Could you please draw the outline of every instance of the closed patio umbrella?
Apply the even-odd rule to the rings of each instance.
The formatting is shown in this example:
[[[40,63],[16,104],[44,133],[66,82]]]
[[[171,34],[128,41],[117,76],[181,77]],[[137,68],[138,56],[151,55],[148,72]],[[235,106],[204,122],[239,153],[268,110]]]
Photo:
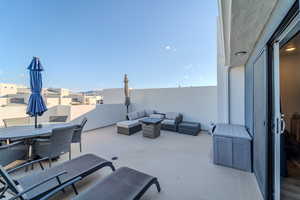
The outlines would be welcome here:
[[[125,105],[127,109],[127,112],[128,114],[128,110],[130,103],[129,91],[128,84],[129,80],[128,82],[128,78],[127,74],[125,74],[124,79],[124,87],[125,101]]]
[[[31,63],[28,67],[28,68],[30,72],[30,80],[31,94],[28,105],[27,110],[27,114],[31,116],[31,117],[35,117],[35,128],[37,128],[37,116],[41,116],[47,109],[41,94],[42,88],[42,76],[41,71],[43,71],[43,68],[39,59],[40,58],[34,57]]]

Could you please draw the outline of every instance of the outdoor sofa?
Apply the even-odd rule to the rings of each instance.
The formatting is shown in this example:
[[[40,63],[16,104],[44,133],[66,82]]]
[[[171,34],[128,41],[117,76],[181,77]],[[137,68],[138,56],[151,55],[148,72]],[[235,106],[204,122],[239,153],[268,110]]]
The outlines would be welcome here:
[[[178,129],[178,124],[182,122],[183,116],[181,113],[173,112],[166,112],[165,115],[165,117],[163,121],[162,122],[162,128],[163,130],[167,130],[176,132]]]
[[[117,125],[117,132],[120,134],[131,135],[142,130],[142,125],[141,120],[148,117],[153,118],[158,118],[163,119],[161,123],[161,129],[171,131],[178,132],[182,134],[192,135],[197,136],[201,129],[200,123],[191,122],[183,121],[183,116],[181,113],[175,112],[171,112],[161,113],[154,110],[142,110],[133,112],[127,114],[127,119],[126,121],[118,122]]]
[[[2,181],[5,185],[0,191],[0,199],[3,198],[8,189],[16,195],[8,200],[22,199],[31,200],[40,199],[63,184],[69,183],[83,178],[104,167],[110,167],[114,171],[116,170],[111,162],[92,154],[86,154],[48,169],[44,169],[43,165],[40,162],[49,158],[46,158],[33,161],[19,166],[11,170],[6,171],[1,165],[0,168],[0,175],[4,181]],[[39,162],[42,170],[20,178],[14,179],[10,176],[11,173],[22,168]],[[74,183],[71,183],[75,193],[78,194]]]
[[[126,121],[122,121],[117,123],[117,132],[120,134],[131,135],[142,130],[142,125],[140,121],[141,120],[145,118],[151,117],[152,118],[164,118],[164,114],[158,113],[157,111],[153,110],[149,110],[145,109],[147,110],[143,110],[132,112],[127,114],[127,119]]]

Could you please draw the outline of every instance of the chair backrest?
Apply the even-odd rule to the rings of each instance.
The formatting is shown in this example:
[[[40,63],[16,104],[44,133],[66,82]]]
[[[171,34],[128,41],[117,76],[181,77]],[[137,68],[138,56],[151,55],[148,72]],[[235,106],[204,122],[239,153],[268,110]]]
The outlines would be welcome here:
[[[80,127],[75,130],[74,133],[72,140],[73,143],[77,143],[81,141],[81,135],[83,131],[83,129],[87,122],[88,121],[86,117],[84,117],[81,123]]]
[[[21,117],[17,118],[13,118],[3,119],[4,126],[7,127],[16,126],[29,125],[30,123],[30,118],[28,117]]]
[[[86,117],[84,117],[81,123],[81,128],[83,129],[88,120]]]
[[[52,130],[52,134],[50,140],[51,145],[50,146],[50,150],[51,154],[50,157],[55,156],[57,156],[70,151],[70,147],[74,131],[76,125],[72,125],[65,127],[61,128],[57,128]]]
[[[18,187],[15,183],[13,179],[11,177],[0,164],[0,175],[4,180],[10,190],[16,194],[18,194],[20,192]]]
[[[49,118],[49,122],[66,122],[68,117],[69,116],[50,116]]]
[[[25,160],[23,159],[27,156],[28,150],[27,146],[22,142],[16,142],[8,145],[0,146],[0,165],[5,166],[17,160]]]

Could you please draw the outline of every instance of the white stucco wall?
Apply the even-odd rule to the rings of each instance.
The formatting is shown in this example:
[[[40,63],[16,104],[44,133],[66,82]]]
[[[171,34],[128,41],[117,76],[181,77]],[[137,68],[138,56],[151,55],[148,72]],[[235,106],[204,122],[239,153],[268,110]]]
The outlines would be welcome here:
[[[124,105],[122,104],[100,104],[96,105],[95,109],[91,110],[88,112],[73,120],[72,122],[76,123],[80,123],[82,121],[83,117],[87,117],[88,121],[85,127],[85,131],[99,128],[115,124],[117,122],[126,120],[126,109]]]
[[[245,97],[244,99],[245,93],[245,87],[244,70],[245,70],[244,66],[239,66],[237,67],[231,68],[229,76],[229,98],[230,102],[229,111],[230,109],[229,122],[232,124],[237,124],[244,125],[245,123],[244,111],[245,109]]]
[[[110,89],[103,89],[101,93],[103,98],[103,103],[106,104],[123,104],[124,102],[125,97],[123,88],[114,88]]]
[[[183,114],[184,120],[189,121],[199,122],[202,124],[202,128],[207,129],[209,123],[217,121],[217,86],[208,86],[206,87],[194,87],[172,88],[146,89],[135,89],[131,91],[131,102],[132,100],[131,110],[150,109],[154,109],[160,112],[179,112]]]
[[[218,116],[218,120],[217,118],[218,123],[227,123],[229,122],[228,115],[228,97],[227,90],[228,92],[227,85],[227,81],[228,83],[227,76],[227,69],[228,69],[225,65],[225,59],[224,38],[222,26],[222,19],[220,15],[217,19],[217,71],[217,100]]]

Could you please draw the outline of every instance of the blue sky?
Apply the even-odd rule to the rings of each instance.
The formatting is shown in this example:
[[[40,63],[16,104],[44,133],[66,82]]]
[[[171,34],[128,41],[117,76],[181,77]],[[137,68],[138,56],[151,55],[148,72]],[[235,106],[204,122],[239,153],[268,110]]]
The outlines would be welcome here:
[[[44,76],[44,87],[62,87],[77,90],[85,90],[122,87],[123,74],[128,73],[131,88],[147,88],[189,86],[216,85],[216,27],[217,5],[216,1],[198,0],[179,1],[173,0],[52,0],[45,1],[32,0],[2,0],[0,4],[0,82],[11,82],[28,85],[28,73],[26,69],[33,56],[39,56],[45,69]]]

